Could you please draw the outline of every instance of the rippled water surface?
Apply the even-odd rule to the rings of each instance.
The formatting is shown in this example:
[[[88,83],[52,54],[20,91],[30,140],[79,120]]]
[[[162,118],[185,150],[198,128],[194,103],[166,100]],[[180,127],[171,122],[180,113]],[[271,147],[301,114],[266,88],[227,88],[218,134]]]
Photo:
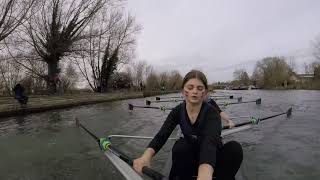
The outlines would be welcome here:
[[[160,127],[168,113],[152,109],[140,109],[128,110],[128,103],[139,105],[144,105],[146,99],[154,100],[154,97],[143,99],[138,99],[104,103],[67,109],[0,119],[0,179],[24,179],[28,180],[41,179],[70,179],[74,180],[101,179],[124,179],[99,149],[96,142],[83,131],[75,127],[74,118],[76,117],[88,128],[94,132],[100,137],[116,134],[143,135],[153,136]],[[290,119],[280,116],[261,123],[252,129],[228,136],[224,140],[238,140],[244,147],[244,160],[236,179],[261,180],[269,180],[288,179],[292,180],[315,179],[320,178],[320,119],[318,115],[320,108],[320,91],[258,91],[232,91],[226,92],[237,97],[242,96],[244,101],[262,98],[262,104],[258,106],[253,103],[229,106],[225,111],[231,116],[251,115],[257,117],[266,117],[280,112],[285,112],[289,107],[293,107],[293,113]],[[142,153],[149,141],[143,140],[114,139],[113,144],[131,156],[136,157]],[[165,162],[171,147],[172,141],[164,147],[155,158],[152,165],[156,169],[161,170]],[[178,103],[164,103],[160,104],[151,104],[156,106],[165,105],[172,107]],[[245,119],[237,119],[236,122],[245,121]]]

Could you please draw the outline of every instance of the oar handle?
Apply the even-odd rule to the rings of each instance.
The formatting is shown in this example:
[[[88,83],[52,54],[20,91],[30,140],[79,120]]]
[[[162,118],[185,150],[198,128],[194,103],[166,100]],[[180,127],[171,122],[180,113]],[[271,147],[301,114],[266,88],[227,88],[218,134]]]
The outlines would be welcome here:
[[[252,124],[252,121],[248,121],[250,122],[246,122],[237,124],[236,123],[234,127],[237,127],[249,124]],[[223,126],[222,130],[223,128],[223,130],[227,129],[231,129],[230,128],[229,126]]]
[[[142,169],[142,173],[150,177],[155,180],[162,180],[162,179],[164,176],[156,171],[146,166],[145,165]]]
[[[109,145],[108,149],[121,159],[131,166],[133,166],[133,162],[132,158],[131,158],[123,153],[123,152],[116,148],[111,145]],[[164,176],[158,172],[146,166],[145,165],[142,169],[142,173],[146,175],[155,180],[161,180]]]

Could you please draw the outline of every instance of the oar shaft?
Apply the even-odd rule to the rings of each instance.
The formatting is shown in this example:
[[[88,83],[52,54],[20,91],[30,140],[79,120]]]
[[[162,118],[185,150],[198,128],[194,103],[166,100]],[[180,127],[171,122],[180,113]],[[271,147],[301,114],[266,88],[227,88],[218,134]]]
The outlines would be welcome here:
[[[231,119],[246,118],[250,118],[252,116],[239,116],[235,117],[228,117]]]
[[[278,116],[285,114],[287,114],[287,112],[283,113],[282,113],[271,116],[259,119],[261,121],[272,118]]]
[[[143,106],[134,105],[132,106],[138,108],[142,108],[155,109],[161,109],[159,107],[149,106]]]
[[[111,145],[109,145],[108,148],[108,150],[125,162],[131,166],[133,166],[133,162],[132,158],[129,157],[122,152]],[[146,166],[142,168],[143,175],[144,174],[150,177],[155,180],[161,180],[164,176],[156,171]],[[99,138],[86,128],[79,122],[76,123],[83,129],[98,142],[99,142]]]
[[[113,138],[126,138],[141,139],[152,139],[155,137],[147,136],[138,136],[124,135],[110,135],[107,137],[111,140]],[[168,138],[168,140],[177,140],[177,138]]]
[[[236,102],[228,103],[228,105],[235,104],[242,104],[247,103],[256,102],[256,100],[252,101],[248,101],[240,102]]]
[[[185,100],[183,99],[178,99],[174,100],[165,100],[153,101],[149,101],[153,103],[167,102],[177,102]]]
[[[164,99],[177,98],[183,98],[183,96],[173,96],[171,97],[156,97],[156,100]]]
[[[168,110],[172,110],[172,108],[162,107],[147,106],[132,105],[131,104],[132,108],[136,107],[134,108],[144,108],[153,109]]]
[[[79,122],[79,126],[83,129],[90,135],[98,142],[99,142],[99,138],[86,128],[80,123]]]

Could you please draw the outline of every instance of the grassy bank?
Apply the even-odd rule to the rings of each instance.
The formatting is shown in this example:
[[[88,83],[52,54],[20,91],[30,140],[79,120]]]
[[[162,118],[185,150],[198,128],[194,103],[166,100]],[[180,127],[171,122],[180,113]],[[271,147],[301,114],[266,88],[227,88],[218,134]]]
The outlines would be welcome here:
[[[57,109],[68,108],[70,107],[84,105],[100,103],[127,99],[140,98],[164,94],[174,93],[177,91],[147,91],[145,92],[120,92],[98,93],[93,93],[71,94],[67,94],[60,96],[56,96],[36,95],[30,96],[28,104],[25,108],[21,108],[17,100],[12,97],[0,97],[0,118],[3,117],[13,116],[26,114],[40,112]]]

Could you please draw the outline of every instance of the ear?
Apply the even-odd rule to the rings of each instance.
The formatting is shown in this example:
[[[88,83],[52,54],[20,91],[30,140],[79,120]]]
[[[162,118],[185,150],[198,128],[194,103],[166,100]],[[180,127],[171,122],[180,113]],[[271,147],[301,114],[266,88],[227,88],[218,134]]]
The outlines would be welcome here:
[[[181,91],[182,96],[185,97],[187,96],[187,93],[184,89],[184,87]]]

